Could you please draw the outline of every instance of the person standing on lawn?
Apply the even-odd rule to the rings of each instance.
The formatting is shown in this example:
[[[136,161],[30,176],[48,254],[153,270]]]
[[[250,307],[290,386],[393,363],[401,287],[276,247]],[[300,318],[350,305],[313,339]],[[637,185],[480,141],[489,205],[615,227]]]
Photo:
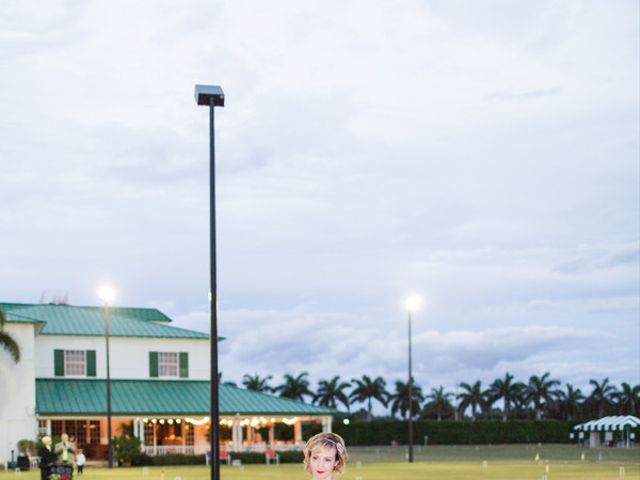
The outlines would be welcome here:
[[[39,458],[40,456],[39,466],[41,473],[41,480],[47,480],[49,477],[50,469],[55,463],[56,457],[51,446],[52,444],[52,439],[48,436],[44,436],[41,440],[42,445],[39,451]]]
[[[72,466],[74,462],[74,457],[76,452],[74,444],[69,440],[68,434],[62,432],[61,438],[61,442],[55,445],[54,452],[57,457],[57,464],[66,466],[70,465]]]
[[[86,462],[86,458],[84,454],[82,449],[79,449],[76,458],[77,471],[78,475],[83,475],[83,469]]]

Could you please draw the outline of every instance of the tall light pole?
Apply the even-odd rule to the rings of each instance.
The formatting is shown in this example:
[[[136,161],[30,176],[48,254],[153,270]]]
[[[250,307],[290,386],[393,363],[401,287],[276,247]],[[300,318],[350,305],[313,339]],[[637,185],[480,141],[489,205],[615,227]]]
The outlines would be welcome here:
[[[195,85],[195,97],[197,105],[204,105],[209,107],[210,127],[209,131],[210,139],[210,280],[211,284],[210,297],[210,392],[211,399],[210,410],[211,469],[210,474],[211,480],[220,480],[219,451],[219,402],[218,391],[217,310],[217,274],[216,251],[215,180],[215,150],[214,107],[219,106],[224,107],[225,97],[221,87],[209,85]]]
[[[106,349],[106,392],[107,414],[108,457],[108,467],[113,469],[113,453],[111,417],[112,419],[111,402],[111,390],[110,367],[110,349],[109,344],[110,332],[109,309],[109,303],[115,299],[115,290],[108,286],[102,286],[99,291],[99,296],[103,302],[104,306],[105,329]]]
[[[413,463],[413,421],[412,417],[413,411],[413,400],[412,383],[413,385],[412,372],[412,312],[418,309],[422,300],[417,296],[414,295],[407,298],[405,304],[408,314],[408,441],[409,445],[408,458],[409,463]]]

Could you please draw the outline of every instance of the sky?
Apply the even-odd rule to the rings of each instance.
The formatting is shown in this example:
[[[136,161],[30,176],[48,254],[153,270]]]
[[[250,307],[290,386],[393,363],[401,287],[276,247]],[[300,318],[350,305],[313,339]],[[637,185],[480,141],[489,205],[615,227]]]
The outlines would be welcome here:
[[[194,104],[194,84],[219,84],[226,94],[226,107],[216,109],[217,201],[219,305],[220,365],[224,380],[240,382],[244,374],[273,375],[272,386],[281,382],[283,374],[307,371],[312,382],[339,375],[344,379],[381,375],[390,384],[407,378],[407,312],[402,304],[409,294],[420,294],[424,305],[412,315],[414,376],[425,392],[441,385],[455,393],[460,381],[489,383],[509,371],[522,381],[544,373],[589,392],[589,379],[640,384],[640,14],[637,0],[595,1],[288,1],[8,1],[0,13],[0,216],[0,301],[33,303],[67,295],[72,305],[98,305],[97,288],[106,281],[119,292],[115,305],[161,308],[179,326],[208,332],[209,252],[208,110]]]

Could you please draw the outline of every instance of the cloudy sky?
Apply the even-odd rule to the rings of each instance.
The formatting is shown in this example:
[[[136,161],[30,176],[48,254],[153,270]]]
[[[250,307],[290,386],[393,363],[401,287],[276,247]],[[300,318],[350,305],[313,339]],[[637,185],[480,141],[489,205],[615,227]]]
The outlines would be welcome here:
[[[216,111],[217,125],[220,333],[228,338],[221,345],[221,366],[226,380],[239,381],[244,373],[274,374],[309,372],[312,379],[380,374],[390,382],[406,377],[406,314],[402,301],[412,291],[424,297],[424,307],[414,315],[414,356],[416,380],[426,389],[482,379],[485,384],[509,370],[520,380],[549,371],[556,378],[585,388],[590,378],[640,383],[639,5],[637,1],[298,1],[71,1],[5,1],[0,16],[0,163],[0,279],[2,301],[35,302],[68,292],[71,304],[98,304],[97,287],[107,280],[118,290],[118,306],[157,306],[186,328],[208,330],[208,115],[193,99],[194,83],[219,84],[225,90],[227,106]]]

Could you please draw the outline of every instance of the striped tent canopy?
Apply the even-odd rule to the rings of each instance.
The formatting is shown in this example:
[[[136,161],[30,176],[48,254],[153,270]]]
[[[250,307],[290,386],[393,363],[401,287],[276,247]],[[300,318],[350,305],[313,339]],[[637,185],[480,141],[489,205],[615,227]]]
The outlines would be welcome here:
[[[630,415],[625,416],[607,416],[581,424],[575,426],[573,430],[588,431],[606,431],[623,430],[627,428],[631,428],[640,427],[640,418]]]

